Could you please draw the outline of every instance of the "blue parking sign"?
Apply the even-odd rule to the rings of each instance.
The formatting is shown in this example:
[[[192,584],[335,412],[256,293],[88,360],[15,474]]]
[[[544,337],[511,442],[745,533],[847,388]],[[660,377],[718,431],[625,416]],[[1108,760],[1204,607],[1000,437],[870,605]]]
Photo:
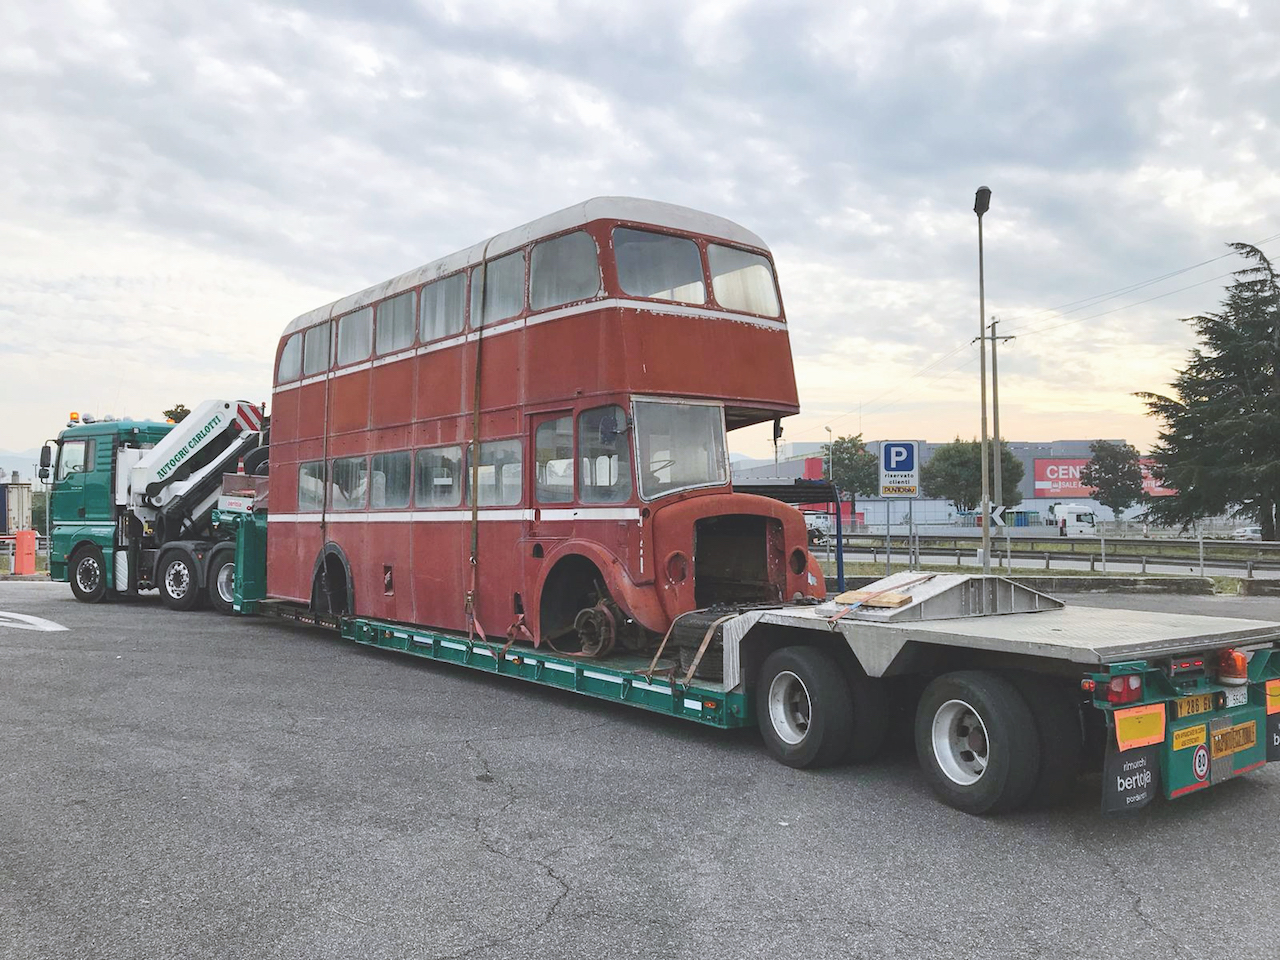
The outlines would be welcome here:
[[[888,498],[900,497],[911,498],[919,496],[918,441],[883,441],[880,447],[879,469],[880,481],[880,496]]]

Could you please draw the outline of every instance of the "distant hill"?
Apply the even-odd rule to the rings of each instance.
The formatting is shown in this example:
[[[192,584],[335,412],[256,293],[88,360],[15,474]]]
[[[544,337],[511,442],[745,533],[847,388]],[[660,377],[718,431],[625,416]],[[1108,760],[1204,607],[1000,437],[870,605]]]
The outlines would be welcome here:
[[[22,482],[33,481],[34,467],[38,464],[40,452],[38,447],[27,451],[14,451],[0,450],[0,467],[7,475],[17,471]],[[3,482],[9,482],[10,478],[6,476]]]

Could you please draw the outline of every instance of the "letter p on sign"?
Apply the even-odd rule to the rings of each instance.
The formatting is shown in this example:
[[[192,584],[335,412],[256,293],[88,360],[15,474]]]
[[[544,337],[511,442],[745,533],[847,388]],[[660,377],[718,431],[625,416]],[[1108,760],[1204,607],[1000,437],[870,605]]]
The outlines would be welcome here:
[[[885,443],[883,454],[885,472],[910,472],[915,470],[915,444],[893,443]]]

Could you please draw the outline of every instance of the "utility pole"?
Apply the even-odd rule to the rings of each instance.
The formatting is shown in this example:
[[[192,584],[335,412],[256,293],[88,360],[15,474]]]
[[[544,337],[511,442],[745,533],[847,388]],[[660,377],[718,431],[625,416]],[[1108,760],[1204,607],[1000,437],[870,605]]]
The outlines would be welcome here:
[[[1001,445],[1002,439],[999,422],[998,379],[997,348],[998,342],[1004,340],[1013,340],[1013,336],[997,337],[996,328],[999,321],[993,316],[990,325],[992,380],[993,437],[995,445],[995,452],[993,460],[994,472],[994,506],[1003,506],[1002,468]]]
[[[979,331],[981,398],[981,485],[982,571],[984,575],[990,575],[990,490],[986,376],[986,325],[982,218],[989,208],[991,191],[988,187],[982,186],[976,191],[974,209],[978,219],[979,287],[980,298]]]
[[[997,337],[996,328],[999,321],[993,316],[990,325],[991,356],[992,366],[992,406],[994,442],[995,446],[993,459],[994,473],[994,503],[996,508],[1003,506],[1002,465],[1002,438],[999,422],[997,347],[1000,340],[1012,340],[1013,336]],[[1005,527],[1006,541],[1006,555],[1009,555],[1008,543],[1009,533],[1007,523]]]

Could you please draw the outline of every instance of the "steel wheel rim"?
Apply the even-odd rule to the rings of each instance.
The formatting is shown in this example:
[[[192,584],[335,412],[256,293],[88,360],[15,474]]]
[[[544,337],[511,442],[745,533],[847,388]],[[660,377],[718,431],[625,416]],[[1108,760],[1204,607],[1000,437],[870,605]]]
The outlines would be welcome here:
[[[166,590],[173,599],[180,599],[185,596],[190,586],[190,574],[186,564],[179,560],[175,560],[167,566],[165,574],[165,582]]]
[[[969,703],[953,698],[941,705],[936,712],[933,720],[931,734],[934,755],[940,769],[953,782],[962,786],[970,786],[981,780],[989,763],[989,738],[983,719]]]
[[[94,593],[101,581],[101,569],[96,557],[86,556],[80,560],[76,567],[76,576],[77,584],[84,593]]]
[[[791,745],[799,744],[805,739],[810,728],[812,710],[810,697],[805,685],[798,675],[790,671],[781,671],[771,681],[767,696],[770,721],[775,733],[785,742]]]
[[[234,602],[234,577],[235,567],[233,561],[224,564],[219,568],[216,579],[216,589],[221,599],[229,604]]]

